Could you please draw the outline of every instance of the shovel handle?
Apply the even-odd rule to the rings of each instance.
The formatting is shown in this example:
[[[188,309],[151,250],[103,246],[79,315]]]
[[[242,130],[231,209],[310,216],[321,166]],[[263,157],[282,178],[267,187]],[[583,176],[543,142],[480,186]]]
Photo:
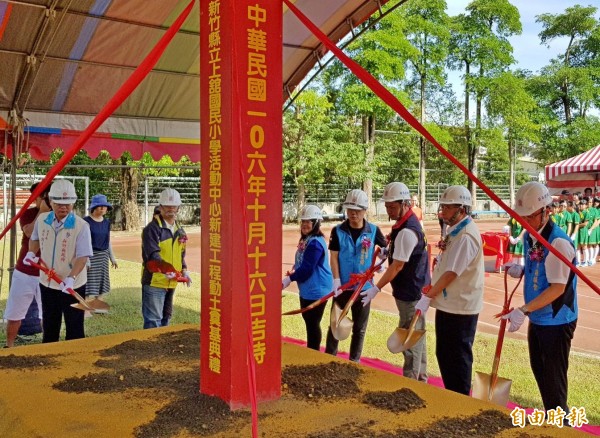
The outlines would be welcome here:
[[[39,264],[29,260],[30,265],[35,268],[39,269],[47,275],[49,279],[53,280],[57,283],[61,283],[64,281],[55,272],[44,265],[41,259]],[[74,290],[68,287],[67,292],[77,299],[82,306],[86,308],[86,310],[94,312],[94,309],[89,306],[89,304]]]
[[[318,306],[326,301],[330,298],[334,296],[335,292],[334,290],[326,295],[315,301],[309,305],[303,308],[297,309],[283,313],[282,315],[291,315],[300,314],[312,309]]]
[[[379,269],[381,265],[385,262],[385,259],[380,261],[379,263],[376,263],[377,257],[380,251],[381,250],[377,247],[374,252],[372,258],[372,263],[370,268],[368,268],[363,277],[356,287],[350,299],[342,311],[337,322],[338,326],[346,316],[354,303],[365,284],[372,278],[375,271]]]
[[[411,337],[415,329],[417,321],[421,315],[421,311],[418,309],[417,309],[414,314],[410,324],[408,333],[407,338],[408,339]]]

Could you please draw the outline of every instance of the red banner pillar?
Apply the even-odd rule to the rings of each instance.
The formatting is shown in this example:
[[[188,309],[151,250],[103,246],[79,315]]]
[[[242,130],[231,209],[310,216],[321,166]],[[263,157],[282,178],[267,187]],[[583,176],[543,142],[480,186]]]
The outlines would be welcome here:
[[[282,185],[282,121],[281,98],[282,70],[282,3],[278,0],[200,0],[200,84],[202,237],[201,248],[201,365],[200,388],[202,393],[219,396],[233,409],[249,405],[254,396],[254,369],[256,396],[259,402],[280,397],[281,367],[281,259]]]

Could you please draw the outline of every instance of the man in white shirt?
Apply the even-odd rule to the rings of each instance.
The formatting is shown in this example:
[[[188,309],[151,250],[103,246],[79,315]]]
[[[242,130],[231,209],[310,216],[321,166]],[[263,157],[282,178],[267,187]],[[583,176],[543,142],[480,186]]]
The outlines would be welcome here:
[[[470,217],[471,195],[465,186],[450,186],[444,192],[439,200],[442,218],[448,226],[446,237],[439,244],[441,251],[434,263],[431,288],[414,307],[425,314],[430,305],[435,308],[436,354],[445,388],[468,396],[471,388],[473,355],[472,346],[474,341],[478,317],[483,305],[484,266],[482,242],[479,230]]]

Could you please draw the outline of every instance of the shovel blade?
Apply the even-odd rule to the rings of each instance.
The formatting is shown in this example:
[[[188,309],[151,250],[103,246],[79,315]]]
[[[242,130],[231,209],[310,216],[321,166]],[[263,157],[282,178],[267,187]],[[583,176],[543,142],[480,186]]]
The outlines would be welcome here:
[[[475,398],[486,401],[490,401],[501,406],[506,406],[509,400],[510,391],[512,380],[499,377],[497,377],[496,384],[491,392],[492,375],[486,373],[476,372],[472,392],[472,397]]]
[[[333,302],[330,317],[330,326],[333,336],[339,341],[345,340],[349,337],[352,330],[353,322],[349,318],[345,317],[338,323],[339,318],[342,312],[342,310],[337,303]]]
[[[396,328],[391,334],[388,338],[387,343],[388,350],[392,353],[396,354],[407,350],[413,347],[422,337],[426,332],[425,330],[413,330],[412,334],[409,337],[409,329],[401,328]]]

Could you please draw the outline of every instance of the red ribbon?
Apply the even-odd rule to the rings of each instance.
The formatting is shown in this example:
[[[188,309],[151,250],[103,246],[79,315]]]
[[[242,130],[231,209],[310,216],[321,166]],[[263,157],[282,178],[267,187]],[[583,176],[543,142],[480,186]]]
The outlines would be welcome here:
[[[401,103],[395,96],[357,63],[351,59],[341,50],[316,26],[289,0],[282,0],[288,7],[307,28],[353,73],[383,101],[416,130],[457,167],[475,183],[493,200],[514,218],[551,252],[568,266],[587,284],[597,293],[600,294],[600,288],[575,267],[565,256],[552,246],[532,227],[520,216],[503,202],[498,196],[471,172],[456,158],[440,145],[437,141],[427,130]]]

